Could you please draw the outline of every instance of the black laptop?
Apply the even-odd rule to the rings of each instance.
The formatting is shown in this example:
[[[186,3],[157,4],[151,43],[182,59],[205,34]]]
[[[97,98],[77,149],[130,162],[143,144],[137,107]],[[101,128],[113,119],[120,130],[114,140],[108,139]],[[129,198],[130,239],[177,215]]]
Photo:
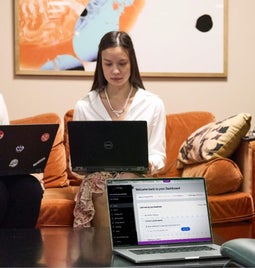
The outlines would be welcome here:
[[[33,124],[29,125],[0,125],[0,176],[8,175],[23,174],[36,173],[40,173],[44,172],[45,167],[57,132],[59,125],[57,124]]]
[[[79,173],[95,172],[99,171],[120,172],[125,172],[146,173],[148,170],[148,148],[147,125],[147,121],[68,121],[68,127],[70,151],[72,170]]]

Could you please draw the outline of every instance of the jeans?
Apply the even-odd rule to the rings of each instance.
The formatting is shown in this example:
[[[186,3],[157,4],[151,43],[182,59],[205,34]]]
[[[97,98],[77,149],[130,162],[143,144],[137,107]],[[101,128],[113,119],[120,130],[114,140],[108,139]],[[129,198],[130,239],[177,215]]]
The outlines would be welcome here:
[[[43,195],[43,190],[40,183],[36,178],[31,175],[10,175],[6,176],[0,176],[0,228],[34,228],[36,225],[40,210],[41,202]]]

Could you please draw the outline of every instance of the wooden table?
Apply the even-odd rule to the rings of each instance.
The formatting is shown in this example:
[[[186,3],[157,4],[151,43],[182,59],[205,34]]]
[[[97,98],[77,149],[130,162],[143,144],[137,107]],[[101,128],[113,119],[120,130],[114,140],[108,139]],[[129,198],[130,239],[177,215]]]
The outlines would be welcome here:
[[[134,264],[118,256],[113,255],[111,249],[110,237],[108,228],[88,228],[77,230],[68,227],[64,228],[53,227],[49,227],[35,230],[29,229],[12,229],[0,230],[0,266],[11,267],[23,266],[24,267],[98,267],[102,266],[107,267],[127,267],[134,266]],[[185,262],[185,266],[192,267],[222,267],[228,260],[209,260],[207,261],[201,261]],[[184,262],[179,262],[175,263],[163,263],[156,266],[158,267],[184,267]],[[219,244],[223,242],[220,237],[215,236],[215,242]],[[140,266],[149,266],[148,265],[138,265]],[[156,267],[155,264],[151,266]]]

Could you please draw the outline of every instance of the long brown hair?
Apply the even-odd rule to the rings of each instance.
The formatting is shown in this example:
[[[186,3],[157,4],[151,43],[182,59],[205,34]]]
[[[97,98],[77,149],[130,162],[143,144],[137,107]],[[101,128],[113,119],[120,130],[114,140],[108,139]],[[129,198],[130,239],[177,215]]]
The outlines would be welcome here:
[[[102,65],[102,51],[106,49],[119,46],[124,48],[128,53],[131,65],[131,72],[130,76],[129,81],[132,86],[136,88],[140,88],[144,89],[144,87],[140,74],[133,43],[130,37],[126,32],[120,31],[112,31],[105,34],[102,38],[99,44],[98,49],[96,68],[95,70],[94,79],[91,90],[101,90],[107,85],[107,81],[104,75]]]

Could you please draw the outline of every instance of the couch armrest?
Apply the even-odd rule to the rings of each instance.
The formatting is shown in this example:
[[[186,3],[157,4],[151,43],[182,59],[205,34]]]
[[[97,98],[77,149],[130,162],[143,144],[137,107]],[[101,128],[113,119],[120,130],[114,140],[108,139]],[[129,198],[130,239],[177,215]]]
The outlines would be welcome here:
[[[233,159],[239,167],[244,178],[241,190],[245,192],[250,193],[255,199],[255,140],[251,141],[246,141],[242,140],[238,148],[234,154]]]

